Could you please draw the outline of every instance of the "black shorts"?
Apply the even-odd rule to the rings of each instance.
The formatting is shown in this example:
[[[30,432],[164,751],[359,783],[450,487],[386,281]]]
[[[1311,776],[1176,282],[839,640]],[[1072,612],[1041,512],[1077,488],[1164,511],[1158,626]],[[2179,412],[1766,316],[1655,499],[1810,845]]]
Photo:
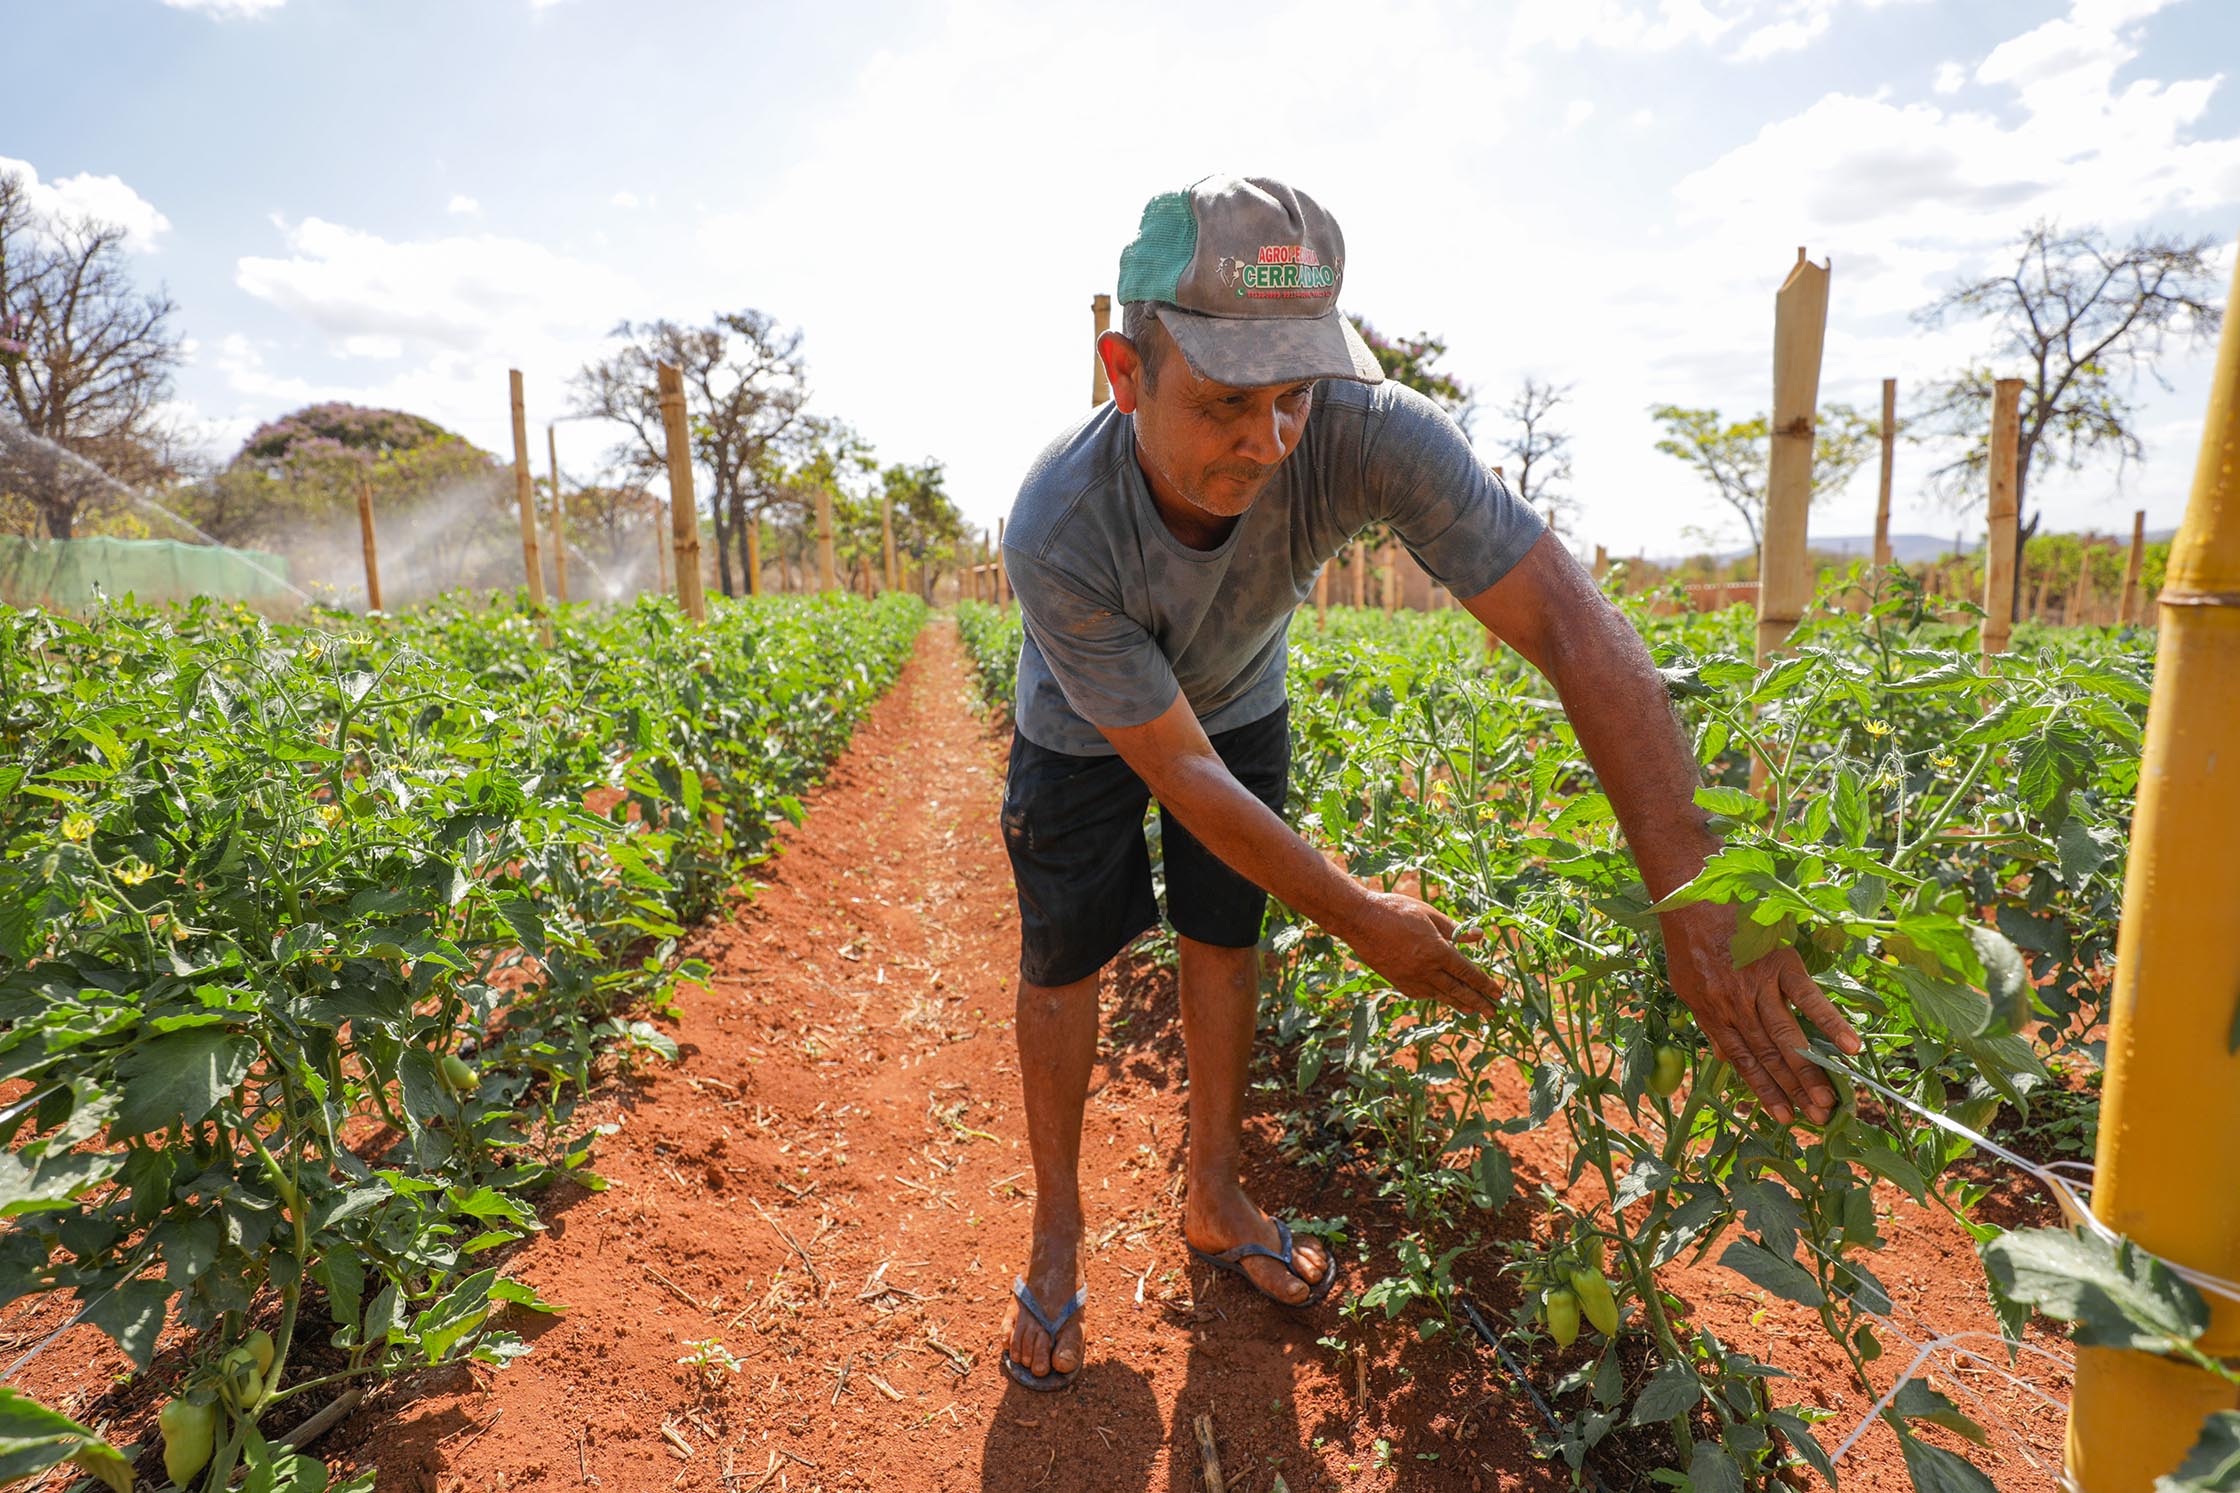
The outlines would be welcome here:
[[[1001,821],[1019,897],[1024,981],[1043,986],[1067,985],[1097,971],[1159,918],[1144,827],[1149,788],[1119,756],[1082,757],[1052,752],[1014,733]],[[1177,933],[1208,945],[1249,948],[1259,942],[1267,894],[1216,858],[1161,806],[1160,822],[1167,914]],[[1289,761],[1288,706],[1258,720],[1209,737],[1216,753],[1242,785],[1280,815],[1284,806]]]

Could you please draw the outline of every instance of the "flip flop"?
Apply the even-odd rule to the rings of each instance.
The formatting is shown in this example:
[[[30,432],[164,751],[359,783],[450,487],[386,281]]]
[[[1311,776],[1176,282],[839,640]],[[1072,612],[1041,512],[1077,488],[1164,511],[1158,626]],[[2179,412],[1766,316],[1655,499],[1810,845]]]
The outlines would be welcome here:
[[[1022,1277],[1014,1277],[1014,1296],[1022,1307],[1049,1336],[1054,1352],[1060,1334],[1065,1326],[1086,1305],[1087,1285],[1078,1289],[1053,1320],[1041,1307]],[[1056,1392],[1069,1388],[1080,1370],[1037,1375],[1024,1365],[1013,1359],[1006,1348],[1001,1353],[1001,1363],[1009,1377],[1025,1388],[1040,1392]]]
[[[1243,1260],[1256,1256],[1274,1259],[1296,1278],[1305,1283],[1306,1278],[1294,1264],[1294,1242],[1284,1219],[1274,1218],[1279,1238],[1279,1248],[1275,1250],[1251,1241],[1215,1255],[1185,1242],[1192,1256],[1216,1269],[1243,1277],[1256,1291],[1281,1306],[1302,1310],[1316,1306],[1326,1298],[1337,1277],[1337,1259],[1328,1254],[1325,1272],[1319,1280],[1311,1283],[1309,1294],[1300,1302],[1289,1302],[1264,1290],[1242,1265]]]

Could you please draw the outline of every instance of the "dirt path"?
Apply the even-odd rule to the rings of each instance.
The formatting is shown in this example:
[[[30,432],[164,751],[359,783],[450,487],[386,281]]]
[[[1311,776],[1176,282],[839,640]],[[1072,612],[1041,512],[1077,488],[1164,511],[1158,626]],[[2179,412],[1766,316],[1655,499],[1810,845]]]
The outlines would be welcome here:
[[[768,869],[766,888],[690,950],[716,967],[710,989],[682,1001],[681,1064],[650,1071],[611,1100],[619,1131],[601,1143],[594,1164],[611,1186],[552,1198],[547,1228],[508,1267],[567,1311],[528,1326],[535,1350],[501,1373],[459,1371],[390,1412],[358,1415],[340,1443],[381,1466],[383,1489],[885,1489],[1193,1489],[1203,1485],[1192,1423],[1211,1412],[1231,1489],[1391,1486],[1403,1452],[1377,1442],[1313,1339],[1339,1328],[1334,1306],[1295,1321],[1232,1285],[1189,1270],[1178,1232],[1183,1090],[1171,978],[1148,959],[1111,981],[1084,1146],[1091,1237],[1088,1371],[1073,1394],[1037,1397],[1007,1383],[994,1357],[1010,1282],[1025,1256],[1031,1193],[1009,1016],[1016,965],[1015,902],[996,827],[1003,739],[972,715],[954,627],[937,621]],[[711,1338],[742,1364],[710,1391],[680,1359]],[[1263,1197],[1273,1205],[1308,1180],[1260,1145]],[[1495,1462],[1536,1473],[1512,1431]],[[1452,1430],[1466,1409],[1460,1401],[1428,1417]]]

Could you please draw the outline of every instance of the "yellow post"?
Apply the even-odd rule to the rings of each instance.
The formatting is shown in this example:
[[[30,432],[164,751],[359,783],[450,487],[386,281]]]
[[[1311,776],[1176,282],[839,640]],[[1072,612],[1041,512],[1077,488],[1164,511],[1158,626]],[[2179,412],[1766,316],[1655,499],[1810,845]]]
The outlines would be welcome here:
[[[701,574],[699,529],[693,479],[693,464],[681,371],[675,364],[657,364],[657,385],[665,438],[665,451],[670,490],[669,508],[675,564],[677,593],[682,610],[693,622],[705,622],[706,612],[703,578]]]
[[[1882,385],[1882,415],[1880,431],[1881,462],[1873,546],[1873,564],[1878,570],[1888,566],[1892,555],[1889,533],[1894,453],[1894,432],[1896,420],[1896,379],[1884,378]]]
[[[548,649],[553,643],[552,627],[546,608],[546,593],[540,557],[526,431],[523,380],[520,370],[509,370],[512,430],[515,456],[514,474],[527,578],[532,608],[539,616],[543,641]]]
[[[1092,407],[1099,407],[1109,399],[1110,393],[1106,371],[1097,345],[1110,327],[1111,299],[1109,295],[1100,293],[1093,297],[1092,306],[1094,331],[1093,346],[1093,359]]]
[[[551,521],[555,564],[556,600],[564,606],[569,600],[566,569],[566,543],[560,471],[557,461],[554,425],[548,421],[548,456],[552,488]]]
[[[2132,535],[2128,553],[2118,623],[2124,626],[2137,626],[2139,619],[2139,599],[2143,560],[2145,525],[2145,510],[2136,510]]]
[[[1760,668],[1793,630],[1810,592],[1807,532],[1818,392],[1829,294],[1830,265],[1813,265],[1800,246],[1796,262],[1776,295],[1771,433],[1759,568],[1760,585],[1756,656]]]
[[[818,586],[819,591],[831,591],[837,587],[832,499],[829,488],[820,488],[816,499]]]
[[[1983,623],[1979,640],[1984,660],[2006,651],[2012,630],[2014,578],[2016,565],[2017,443],[2021,379],[2002,379],[1995,381],[1992,425],[1988,455],[1989,487]]]
[[[2228,848],[2240,815],[2240,755],[2233,752],[2233,699],[2240,690],[2240,329],[2229,318],[2223,330],[2194,483],[2159,598],[2160,632],[2123,902],[2093,1205],[2101,1221],[2167,1260],[2231,1281],[2240,1274],[2240,1053],[2233,1042],[2240,977],[2240,860]],[[2079,1348],[2068,1437],[2067,1471],[2090,1493],[2146,1493],[2186,1455],[2212,1411],[2240,1409],[2240,1392],[2210,1375],[2145,1353]],[[2240,1356],[2240,1304],[2213,1299],[2211,1325],[2197,1346],[2214,1358]]]

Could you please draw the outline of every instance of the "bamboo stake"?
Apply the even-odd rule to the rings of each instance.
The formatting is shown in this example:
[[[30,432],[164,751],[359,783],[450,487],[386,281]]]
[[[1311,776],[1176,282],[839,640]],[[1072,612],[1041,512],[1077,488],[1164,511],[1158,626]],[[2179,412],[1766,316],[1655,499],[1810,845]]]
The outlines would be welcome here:
[[[1010,594],[1007,573],[1003,559],[1003,543],[1006,521],[1000,516],[997,523],[994,560],[993,580],[999,608],[1007,608]]]
[[[509,370],[511,417],[515,459],[514,472],[527,579],[532,608],[540,620],[543,643],[549,649],[553,644],[552,626],[547,611],[544,578],[539,553],[537,524],[533,500],[533,481],[530,475],[522,373],[517,370]]]
[[[1100,293],[1093,297],[1092,306],[1094,331],[1093,358],[1092,407],[1101,407],[1110,397],[1109,383],[1099,348],[1102,336],[1110,329],[1111,296]]]
[[[835,549],[832,496],[829,488],[819,488],[816,501],[818,589],[826,593],[837,588],[838,580],[835,565]]]
[[[548,452],[552,491],[551,519],[555,566],[556,600],[564,606],[569,600],[566,566],[566,542],[560,471],[557,460],[554,424],[547,422]]]
[[[2240,1059],[2234,1035],[2240,978],[2240,860],[2229,852],[2232,829],[2240,823],[2240,775],[2233,763],[2233,701],[2240,692],[2240,328],[2227,318],[2220,341],[2194,482],[2157,602],[2159,635],[2123,897],[2092,1204],[2097,1219],[2170,1263],[2232,1281],[2240,1275]],[[2099,1493],[2147,1493],[2186,1456],[2212,1412],[2240,1409],[2240,1391],[2205,1372],[2144,1351],[2078,1348],[2066,1464],[2075,1485]],[[2195,1346],[2211,1359],[2240,1357],[2240,1303],[2211,1296],[2209,1326]]]
[[[747,570],[746,584],[747,594],[751,597],[762,595],[760,536],[760,515],[749,517],[746,538]]]
[[[1383,608],[1388,616],[1392,615],[1397,607],[1399,599],[1399,578],[1396,557],[1396,546],[1388,539],[1380,548],[1380,578]]]
[[[2139,607],[2146,515],[2144,510],[2136,510],[2132,535],[2128,553],[2118,623],[2127,627],[2136,627],[2139,623]]]
[[[897,589],[900,581],[892,520],[892,496],[883,496],[881,513],[882,527],[882,544],[884,560],[884,584],[887,591]]]
[[[2093,599],[2092,580],[2092,546],[2087,542],[2081,548],[2079,573],[2070,623],[2081,624],[2089,622]]]
[[[1595,547],[1592,574],[1595,579],[1599,581],[1607,575],[1609,568],[1608,552],[1606,546],[1598,543]]]
[[[1892,559],[1889,532],[1894,456],[1894,434],[1896,418],[1896,378],[1885,378],[1882,383],[1881,462],[1874,536],[1873,563],[1878,570],[1887,567]]]
[[[1992,430],[1989,451],[1988,549],[1986,558],[1981,651],[1984,660],[2006,651],[2011,636],[2016,548],[2016,515],[2017,438],[2022,380],[2002,379],[1995,381]]]
[[[1350,565],[1352,590],[1352,606],[1364,609],[1367,605],[1367,584],[1368,574],[1366,543],[1356,538],[1353,545]]]
[[[380,612],[384,611],[379,575],[377,549],[369,479],[361,473],[358,486],[358,503],[369,612]]]
[[[675,561],[677,596],[686,616],[695,623],[706,621],[706,606],[700,560],[700,542],[690,443],[681,370],[673,364],[657,364],[659,402],[663,422],[670,493],[669,508]]]
[[[1315,602],[1318,626],[1326,626],[1330,587],[1329,576],[1329,563],[1327,562],[1318,569],[1315,585]]]
[[[1761,668],[1792,631],[1810,594],[1807,537],[1817,399],[1828,304],[1830,264],[1812,265],[1801,246],[1794,266],[1776,296],[1772,425],[1759,573],[1760,584],[1756,658]]]
[[[669,593],[668,562],[669,543],[666,538],[667,526],[666,508],[657,500],[651,500],[655,526],[655,539],[654,548],[656,556],[658,589],[664,594]]]

